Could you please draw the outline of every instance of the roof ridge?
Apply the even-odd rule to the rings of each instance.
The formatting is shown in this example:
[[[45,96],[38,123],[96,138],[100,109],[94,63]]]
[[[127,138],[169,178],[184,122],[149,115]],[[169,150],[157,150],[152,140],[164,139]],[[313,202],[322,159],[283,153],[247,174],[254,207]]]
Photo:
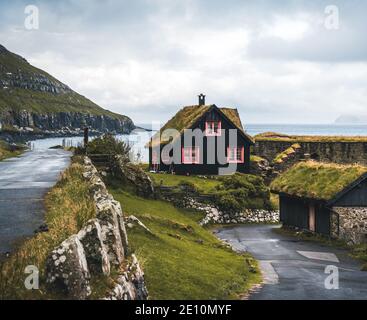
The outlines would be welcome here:
[[[185,106],[181,107],[171,119],[167,121],[153,137],[152,140],[155,140],[155,137],[162,134],[163,131],[168,128],[178,130],[178,132],[182,133],[184,129],[190,128],[210,110],[214,108],[218,109],[221,114],[229,121],[233,124],[234,127],[238,129],[245,138],[249,140],[253,143],[253,138],[245,132],[240,118],[239,113],[237,108],[222,107],[221,109],[214,104],[209,104],[207,105],[195,105]],[[166,142],[164,141],[160,141],[161,144]],[[150,141],[147,145],[151,145]]]

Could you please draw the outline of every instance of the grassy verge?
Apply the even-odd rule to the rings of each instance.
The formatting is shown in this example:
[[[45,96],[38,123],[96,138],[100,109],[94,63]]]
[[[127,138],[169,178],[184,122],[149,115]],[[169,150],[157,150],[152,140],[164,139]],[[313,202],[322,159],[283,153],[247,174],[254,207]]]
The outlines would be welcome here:
[[[211,193],[215,191],[217,186],[219,186],[221,183],[220,179],[207,178],[196,176],[186,176],[169,174],[151,173],[150,172],[150,176],[153,180],[154,184],[159,185],[161,184],[165,186],[173,187],[177,186],[182,183],[189,183],[194,185],[199,192],[204,193]]]
[[[253,137],[257,141],[266,141],[289,142],[295,143],[310,142],[363,142],[367,142],[367,136],[320,136],[314,135],[306,136],[288,135],[279,133],[269,132],[264,132]]]
[[[272,206],[274,210],[279,210],[279,195],[272,193],[270,193],[270,201]]]
[[[13,254],[1,264],[0,283],[0,299],[43,299],[52,298],[45,288],[44,273],[46,257],[50,251],[68,237],[77,232],[84,224],[87,221],[94,216],[94,205],[90,198],[88,188],[88,184],[82,176],[82,166],[73,160],[72,165],[62,174],[59,181],[53,189],[47,194],[45,202],[46,206],[46,211],[45,220],[49,228],[48,232],[40,233],[32,238],[25,240]],[[34,265],[38,267],[40,272],[40,290],[34,291],[26,290],[24,286],[24,281],[27,275],[24,272],[26,265]]]
[[[3,141],[0,140],[0,161],[4,160],[5,159],[18,156],[25,151],[25,147],[21,146],[16,146],[12,147],[7,143]]]
[[[157,200],[149,200],[138,197],[114,185],[110,185],[110,190],[116,199],[121,202],[124,212],[129,215],[134,214],[155,234],[152,235],[137,227],[128,230],[129,240],[131,249],[137,253],[139,260],[143,262],[147,285],[151,299],[236,299],[243,294],[254,284],[259,282],[261,277],[255,260],[247,254],[241,255],[235,253],[223,244],[207,229],[200,227],[197,223],[203,216],[196,212],[174,208],[170,203]]]
[[[294,237],[299,240],[315,242],[322,243],[326,245],[340,248],[344,249],[348,251],[350,256],[363,262],[364,263],[362,269],[363,271],[367,271],[367,244],[348,246],[344,241],[336,239],[332,239],[328,237],[321,235],[310,233],[311,232],[296,231],[289,228],[284,227],[275,229],[272,231],[282,235]]]

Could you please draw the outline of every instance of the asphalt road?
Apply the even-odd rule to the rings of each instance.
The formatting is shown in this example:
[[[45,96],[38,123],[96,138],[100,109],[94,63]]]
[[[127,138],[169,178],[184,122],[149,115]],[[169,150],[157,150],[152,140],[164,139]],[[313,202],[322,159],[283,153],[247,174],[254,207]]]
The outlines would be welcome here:
[[[216,231],[217,236],[231,244],[234,250],[250,253],[259,261],[264,280],[263,285],[252,292],[248,299],[261,300],[281,300],[285,299],[298,300],[327,299],[367,299],[367,272],[360,271],[361,263],[349,257],[346,251],[316,243],[300,241],[290,237],[281,236],[273,231],[274,226],[268,225],[245,225],[225,228]],[[336,277],[331,281],[330,272],[325,274],[327,266],[334,266],[332,275],[336,275],[335,271],[339,272],[339,289],[326,289],[325,280],[328,287],[337,285]]]
[[[46,192],[56,183],[60,173],[69,165],[71,153],[61,150],[55,150],[48,149],[25,152],[22,156],[5,160],[0,163],[0,255],[10,251],[17,241],[29,236],[33,235],[35,230],[43,223],[44,213],[43,199]]]

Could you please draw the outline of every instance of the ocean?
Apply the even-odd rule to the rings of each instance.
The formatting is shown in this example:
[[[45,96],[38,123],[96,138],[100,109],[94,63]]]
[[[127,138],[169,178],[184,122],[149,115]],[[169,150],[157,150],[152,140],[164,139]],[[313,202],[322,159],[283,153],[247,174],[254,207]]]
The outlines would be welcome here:
[[[245,128],[246,132],[251,135],[255,135],[264,132],[275,132],[292,135],[308,135],[357,136],[367,136],[367,125],[338,125],[334,124],[330,125],[322,124],[324,125],[305,125],[299,124],[295,125],[285,124],[247,124]],[[135,157],[135,161],[140,162],[148,162],[148,149],[144,147],[154,132],[141,131],[137,133],[128,135],[118,135],[117,137],[131,145]],[[64,138],[49,138],[36,140],[31,142],[32,149],[46,149],[56,145],[62,145],[63,143],[69,146],[77,146],[82,143],[83,139],[82,137],[68,137]],[[137,124],[137,126],[148,129],[150,129],[152,125],[142,124]]]
[[[331,124],[265,124],[245,124],[245,130],[249,135],[254,135],[265,132],[274,132],[292,135],[323,135],[327,136],[330,135],[334,136],[338,135],[349,136],[367,136],[367,125],[353,125]],[[151,129],[152,125],[150,124],[138,124],[141,128]]]
[[[331,124],[319,124],[315,125],[309,124],[298,124],[294,125],[288,124],[247,124],[245,127],[246,132],[251,135],[254,135],[265,132],[276,132],[291,135],[311,135],[334,136],[367,136],[367,125],[353,125]]]

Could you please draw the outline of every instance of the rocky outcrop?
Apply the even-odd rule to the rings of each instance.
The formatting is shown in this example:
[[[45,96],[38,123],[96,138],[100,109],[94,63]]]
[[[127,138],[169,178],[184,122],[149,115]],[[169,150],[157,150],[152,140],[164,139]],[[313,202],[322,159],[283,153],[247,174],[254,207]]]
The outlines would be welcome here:
[[[250,173],[254,175],[261,176],[266,184],[270,184],[270,183],[274,177],[274,169],[273,167],[268,160],[258,157],[260,158],[255,160],[251,160],[250,165]]]
[[[132,163],[127,161],[124,156],[117,155],[114,160],[114,162],[112,166],[112,170],[113,174],[121,180],[127,182],[135,188],[136,194],[143,197],[148,198],[154,197],[154,187],[152,179],[149,176],[143,169],[136,165]]]
[[[52,251],[46,262],[46,267],[47,283],[51,285],[52,288],[65,294],[72,299],[86,299],[91,294],[91,290],[89,282],[90,278],[90,274],[84,249],[77,235],[73,235],[63,242],[59,247]]]
[[[128,228],[140,227],[148,233],[152,235],[154,235],[155,234],[136,217],[133,215],[131,215],[126,218],[126,224]]]
[[[25,110],[20,111],[12,110],[1,112],[0,117],[0,121],[3,126],[12,127],[12,131],[26,132],[28,131],[38,133],[41,131],[48,135],[52,133],[57,134],[81,134],[84,127],[88,127],[92,130],[101,133],[107,132],[116,133],[130,133],[135,127],[131,119],[123,116],[118,117],[114,117],[106,115],[98,115],[85,113],[75,112],[37,113]]]
[[[96,218],[89,220],[81,230],[67,239],[51,252],[46,261],[46,280],[52,289],[64,293],[69,299],[87,299],[91,293],[90,280],[95,276],[102,275],[109,276],[113,267],[116,271],[124,270],[114,280],[116,285],[107,298],[112,299],[147,299],[148,295],[144,280],[144,274],[135,256],[128,256],[128,239],[125,225],[125,221],[120,204],[109,193],[105,185],[99,176],[97,170],[92,164],[90,159],[86,157],[84,161],[85,169],[83,176],[89,181],[91,195],[95,203]]]

